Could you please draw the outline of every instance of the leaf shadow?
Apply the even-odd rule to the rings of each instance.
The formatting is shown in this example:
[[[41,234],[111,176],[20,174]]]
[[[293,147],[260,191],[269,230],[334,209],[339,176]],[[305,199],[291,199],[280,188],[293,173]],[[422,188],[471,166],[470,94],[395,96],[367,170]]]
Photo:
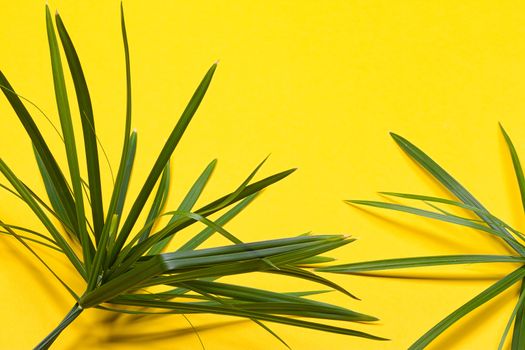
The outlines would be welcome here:
[[[472,245],[464,244],[461,243],[440,233],[433,231],[423,229],[415,225],[391,219],[385,216],[363,207],[354,205],[352,206],[370,216],[375,220],[397,229],[402,229],[402,233],[396,232],[396,235],[403,234],[414,236],[415,234],[419,240],[424,240],[430,242],[434,245],[438,244],[448,250],[452,247],[456,250],[461,251],[465,249],[472,250]],[[480,235],[483,233],[469,228],[464,229],[469,230],[474,234],[481,236],[480,238],[487,239],[489,238],[500,243],[501,248],[510,254],[514,252],[503,241],[487,235]],[[435,220],[427,219],[433,221]]]
[[[50,283],[51,273],[41,265],[33,255],[33,259],[27,257],[20,254],[20,247],[15,247],[19,242],[7,239],[1,239],[0,241],[9,254],[11,254],[13,258],[17,260],[18,266],[20,266],[32,276],[32,281],[38,285],[39,291],[42,291],[49,295],[48,300],[55,305],[58,310],[66,310],[71,307],[72,301],[64,298],[57,298],[56,296],[62,294],[63,288],[58,281],[53,280],[54,283]],[[33,246],[32,249],[39,249]],[[42,257],[45,261],[46,256]],[[40,273],[42,271],[45,273]]]
[[[136,348],[143,349],[146,345],[155,349],[155,345],[167,344],[167,341],[184,337],[194,337],[196,343],[200,343],[201,339],[200,334],[209,331],[229,327],[248,322],[248,320],[235,320],[211,322],[205,324],[193,325],[188,325],[187,321],[181,318],[175,322],[171,320],[163,322],[179,328],[166,330],[144,330],[144,325],[135,323],[137,320],[151,322],[152,318],[156,321],[161,321],[162,318],[178,316],[171,314],[158,314],[146,315],[143,317],[132,317],[135,315],[124,315],[117,317],[113,314],[108,315],[99,315],[102,319],[97,320],[97,323],[104,323],[105,334],[94,336],[92,331],[86,329],[78,335],[75,341],[70,344],[69,349],[87,349],[98,348],[109,349],[112,347],[120,348],[124,345],[131,348],[134,344]],[[184,321],[187,325],[182,325]],[[139,332],[135,332],[138,328]]]

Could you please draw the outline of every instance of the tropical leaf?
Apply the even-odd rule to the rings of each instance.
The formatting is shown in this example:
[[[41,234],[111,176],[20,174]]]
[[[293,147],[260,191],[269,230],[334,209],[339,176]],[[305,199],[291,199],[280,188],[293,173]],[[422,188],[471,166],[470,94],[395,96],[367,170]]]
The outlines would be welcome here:
[[[514,326],[511,345],[512,350],[524,349],[525,345],[525,306],[524,301],[525,288],[523,282],[525,275],[525,256],[524,235],[487,210],[470,192],[429,156],[405,138],[395,134],[391,134],[395,141],[407,155],[457,199],[442,198],[425,195],[394,192],[379,192],[383,195],[418,202],[430,206],[429,210],[402,204],[378,201],[362,200],[354,200],[346,201],[350,204],[390,210],[415,215],[420,217],[433,219],[490,234],[508,247],[510,251],[514,251],[517,255],[495,255],[481,254],[411,257],[388,259],[353,263],[317,268],[317,271],[348,274],[367,274],[376,271],[385,271],[400,269],[463,264],[496,263],[519,264],[521,267],[504,277],[445,318],[417,340],[410,348],[414,350],[424,348],[449,327],[473,310],[489,301],[514,284],[521,282],[520,295],[500,342],[501,349],[512,325]],[[505,130],[500,127],[509,150],[524,208],[525,208],[525,181],[519,158],[513,143]],[[475,218],[459,216],[441,208],[441,206],[448,206],[465,211]]]
[[[55,95],[67,165],[62,167],[55,159],[53,153],[22,100],[31,103],[16,92],[0,72],[0,87],[28,135],[33,146],[36,161],[47,195],[47,201],[23,182],[1,158],[0,171],[9,183],[0,186],[25,203],[47,231],[42,233],[27,227],[0,222],[0,233],[14,237],[40,261],[73,297],[73,307],[55,329],[37,345],[35,349],[47,349],[85,309],[96,308],[119,313],[130,313],[138,315],[165,313],[208,313],[246,318],[256,323],[286,346],[286,342],[263,322],[270,322],[377,340],[384,338],[349,328],[345,325],[333,326],[327,321],[356,322],[375,322],[377,318],[333,304],[309,299],[312,295],[326,291],[293,291],[284,293],[221,282],[222,277],[255,272],[281,275],[316,283],[355,298],[352,294],[343,287],[311,271],[317,264],[333,261],[321,255],[352,242],[353,238],[343,235],[307,235],[245,243],[224,227],[256,198],[261,191],[293,173],[295,169],[286,170],[256,181],[255,177],[266,159],[255,168],[240,185],[199,209],[194,209],[215,169],[216,159],[208,165],[193,184],[176,210],[165,210],[170,187],[170,158],[197,111],[211,83],[217,64],[211,66],[198,86],[160,152],[152,161],[153,165],[136,198],[130,202],[128,190],[130,186],[137,148],[137,132],[132,130],[131,69],[128,40],[122,7],[121,21],[126,79],[126,108],[122,150],[118,169],[107,206],[104,202],[98,151],[99,143],[95,126],[95,115],[86,78],[71,36],[58,12],[54,19],[46,5],[46,25]],[[85,291],[77,293],[30,247],[33,243],[61,252],[85,281]],[[72,114],[61,57],[61,49],[65,56],[75,91],[79,115]],[[168,248],[172,238],[182,230],[195,224],[204,225],[204,229],[176,248]],[[227,245],[203,249],[198,247],[215,234],[220,234],[229,241]],[[138,220],[149,200],[150,204],[144,224]],[[82,135],[74,131],[75,118],[80,119]],[[160,217],[169,217],[167,225],[158,225]],[[80,162],[82,151],[85,155],[85,165]],[[83,151],[79,145],[81,137],[83,141]],[[123,211],[128,204],[130,211]]]

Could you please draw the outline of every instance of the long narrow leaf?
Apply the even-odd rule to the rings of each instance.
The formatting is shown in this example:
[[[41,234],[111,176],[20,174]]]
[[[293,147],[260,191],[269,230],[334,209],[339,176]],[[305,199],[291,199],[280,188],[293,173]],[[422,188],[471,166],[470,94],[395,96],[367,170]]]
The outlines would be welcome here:
[[[501,124],[499,125],[509,150],[511,157],[520,194],[523,209],[525,212],[525,179],[520,160],[510,137]],[[521,349],[525,347],[525,307],[522,302],[518,303],[516,312],[517,312],[513,333],[512,344],[512,349],[515,350]],[[525,279],[522,283],[522,286],[520,290],[520,300],[523,300],[523,296],[525,293]]]
[[[200,196],[212,173],[216,165],[217,161],[216,158],[207,166],[190,189],[179,206],[177,210],[190,212]],[[153,245],[149,252],[150,255],[158,254],[167,246],[174,236],[172,235]],[[174,214],[169,221],[168,225],[180,219],[180,215]]]
[[[434,266],[464,264],[483,263],[525,263],[525,258],[512,256],[498,255],[447,255],[443,256],[434,256],[416,257],[389,259],[363,262],[337,265],[326,267],[317,268],[316,271],[324,272],[343,273],[359,273],[369,271],[389,270],[396,269]]]
[[[137,136],[135,131],[131,134],[132,95],[131,97],[131,72],[129,50],[126,27],[125,23],[123,6],[121,2],[120,12],[121,16],[121,28],[124,51],[126,79],[126,106],[125,125],[123,145],[119,166],[106,216],[106,219],[103,231],[110,231],[110,226],[109,222],[113,216],[122,217],[122,210],[126,196],[135,154]],[[109,266],[113,261],[117,254],[111,250],[108,254],[108,258],[105,263],[105,268],[109,268]],[[114,246],[115,237],[110,239],[110,247]]]
[[[486,211],[486,208],[456,180],[438,164],[434,161],[420,149],[401,136],[391,133],[391,135],[397,144],[401,147],[404,152],[412,158],[415,162],[426,170],[450,192],[464,203]],[[506,231],[498,226],[491,218],[479,213],[476,214],[483,220],[494,230],[499,231],[505,242],[521,255],[525,257],[525,248],[515,240],[515,238]]]
[[[75,205],[66,180],[52,153],[49,148],[36,124],[9,82],[0,70],[0,87],[19,119],[26,131],[40,157],[48,175],[59,198],[65,209],[69,221],[76,227],[76,222]]]
[[[49,199],[49,201],[56,214],[60,217],[60,220],[66,223],[70,227],[74,227],[70,221],[64,204],[60,199],[58,192],[47,170],[41,157],[36,149],[33,144],[33,147],[36,161]]]
[[[204,77],[191,99],[174,129],[168,138],[145,182],[130,211],[117,238],[114,249],[115,251],[119,251],[123,246],[131,231],[158,178],[180,140],[201,102],[211,81],[217,65],[213,64]]]
[[[362,332],[344,328],[326,325],[318,323],[296,319],[250,311],[246,311],[232,308],[217,306],[208,306],[190,305],[186,303],[155,301],[138,301],[119,298],[111,302],[117,304],[134,306],[150,307],[173,310],[172,313],[214,313],[224,315],[238,316],[243,317],[284,324],[320,330],[328,332],[343,334],[372,339],[379,340],[388,340],[386,339]]]
[[[79,259],[74,251],[62,236],[61,234],[33,198],[26,188],[1,158],[0,160],[0,171],[7,179],[43,224],[51,235],[57,244],[63,251],[70,261],[80,274],[81,276],[86,277],[86,271],[83,264]]]
[[[297,169],[291,169],[273,175],[249,185],[230,203],[226,203],[225,200],[229,195],[224,196],[201,208],[194,213],[205,217],[219,211],[229,205],[237,201],[239,201],[256,193],[293,173]],[[157,243],[190,225],[197,220],[189,218],[184,218],[179,220],[165,228],[162,234],[159,232],[156,236],[151,236],[142,243],[141,250],[145,248],[148,249]]]
[[[146,223],[150,222],[159,216],[163,209],[168,195],[170,183],[170,165],[169,161],[166,165],[161,177],[156,194],[152,203],[150,210],[146,219]],[[151,225],[143,232],[138,241],[139,243],[148,237],[154,225]]]
[[[525,348],[525,306],[522,302],[517,308],[517,312],[516,317],[514,324],[513,334],[512,338],[511,349],[514,350],[519,350]],[[525,292],[525,284],[523,280],[522,280],[519,294],[521,299]]]
[[[77,220],[77,226],[78,234],[82,247],[83,259],[85,263],[85,267],[88,274],[90,273],[92,255],[94,251],[93,245],[86,229],[83,198],[83,193],[74,133],[63,72],[57,40],[54,30],[52,20],[48,6],[46,6],[46,22],[48,38],[52,67],[55,95],[64,139],[68,165],[73,191],[73,195],[75,202],[75,209]]]
[[[511,327],[514,322],[515,319],[518,311],[525,299],[525,293],[522,293],[519,298],[513,310],[502,335],[498,348],[498,350],[503,350],[504,344]]]
[[[77,53],[61,18],[57,13],[55,17],[57,30],[64,50],[75,88],[82,126],[85,151],[88,175],[88,180],[94,230],[96,239],[100,236],[104,222],[103,214],[104,212],[103,208],[100,171],[95,124],[92,105],[88,87],[84,75]]]
[[[423,349],[438,336],[453,324],[470,312],[493,298],[504,291],[524,277],[525,277],[525,267],[521,267],[492,285],[445,318],[433,327],[414,343],[410,346],[409,350],[418,350]]]
[[[251,195],[240,202],[227,212],[216,220],[215,223],[220,226],[223,226],[250,204],[256,197],[259,193],[254,193],[256,194]],[[205,229],[194,236],[187,242],[177,249],[177,251],[183,251],[192,250],[196,248],[205,241],[213,235],[216,231],[210,227],[206,227]]]
[[[422,209],[407,206],[398,204],[388,203],[376,201],[358,200],[348,200],[347,203],[351,204],[355,204],[392,210],[403,212],[419,216],[424,217],[455,224],[490,233],[506,240],[506,236],[502,234],[500,230],[496,230],[484,225],[473,222],[473,221],[455,216],[451,216],[438,213]]]

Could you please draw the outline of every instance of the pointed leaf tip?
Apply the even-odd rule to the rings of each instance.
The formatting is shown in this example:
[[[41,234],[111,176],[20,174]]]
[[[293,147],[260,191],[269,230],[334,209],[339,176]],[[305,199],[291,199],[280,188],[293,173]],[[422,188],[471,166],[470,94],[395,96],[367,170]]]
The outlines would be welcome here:
[[[390,135],[396,142],[404,140],[405,139],[401,136],[393,132],[389,132]]]

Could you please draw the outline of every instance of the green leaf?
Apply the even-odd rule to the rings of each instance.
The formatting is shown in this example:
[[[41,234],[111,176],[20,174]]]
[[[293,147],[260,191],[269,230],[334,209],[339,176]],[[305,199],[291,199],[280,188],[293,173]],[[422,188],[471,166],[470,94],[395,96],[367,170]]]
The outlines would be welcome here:
[[[434,266],[463,264],[484,263],[525,263],[525,257],[519,257],[500,255],[447,255],[443,256],[432,256],[418,257],[400,258],[379,260],[355,263],[336,265],[326,267],[316,268],[316,271],[324,272],[343,273],[358,273],[370,271],[386,270]]]
[[[183,212],[190,212],[193,208],[198,199],[201,195],[215,168],[217,163],[217,159],[213,159],[207,166],[197,179],[188,192],[179,206],[177,210]],[[176,220],[181,218],[181,214],[173,214],[168,224],[172,223]]]
[[[135,247],[132,248],[133,244],[138,241],[142,234],[140,231],[129,244],[121,252],[115,263],[118,267],[112,272],[116,274],[124,271],[139,259],[150,247],[153,244],[164,239],[165,235],[162,231],[168,231],[173,226],[179,225],[176,220],[173,224],[169,225],[160,232],[154,235],[154,241],[142,242],[138,243]],[[201,222],[219,233],[232,242],[238,244],[242,243],[240,240],[220,226],[200,215],[193,213],[189,213],[176,211],[174,212],[169,212],[164,215],[173,214],[171,213],[182,215],[182,219],[189,218],[193,220]],[[148,223],[145,229],[147,229],[155,222],[153,221]]]
[[[216,158],[208,165],[198,178],[189,191],[179,206],[177,211],[183,211],[190,212],[200,196],[210,177],[216,165],[217,161]],[[172,240],[173,236],[170,236],[157,243],[153,245],[149,252],[150,255],[159,254],[169,243]],[[181,215],[173,214],[168,224],[168,225],[172,223],[181,218]]]
[[[337,259],[329,257],[321,256],[316,256],[318,257],[313,257],[299,262],[299,264],[305,266],[316,265],[318,264],[332,262],[336,260]]]
[[[237,201],[239,201],[258,193],[263,189],[283,179],[295,171],[297,169],[291,169],[273,175],[247,186],[231,203],[227,203],[225,200],[229,195],[224,196],[201,208],[194,213],[206,217],[223,209],[227,206]],[[179,220],[164,228],[167,230],[158,236],[148,238],[148,239],[142,243],[149,247],[190,225],[197,220],[187,218]],[[212,234],[216,231],[203,231],[199,236],[199,238],[192,242],[190,246],[192,246],[197,243],[200,244]],[[250,202],[248,201],[236,209],[232,209],[231,215],[235,215],[246,205]],[[231,217],[226,220],[227,222]],[[148,242],[149,239],[152,242]],[[220,224],[225,224],[226,222]]]
[[[55,17],[57,29],[68,64],[75,88],[82,126],[88,176],[89,189],[94,230],[96,239],[100,236],[104,222],[103,214],[104,212],[103,208],[100,171],[95,125],[91,100],[89,91],[77,53],[61,18],[57,13]]]
[[[511,347],[512,350],[517,350],[522,349],[525,345],[525,307],[522,301],[521,304],[517,307],[512,340]],[[525,284],[522,279],[520,291],[520,300],[525,293]]]
[[[322,277],[311,272],[297,267],[291,266],[280,266],[279,269],[271,270],[272,273],[285,275],[299,278],[312,281],[329,287],[342,293],[354,299],[361,300],[347,290],[336,283]],[[300,260],[295,263],[300,264],[305,260]],[[347,240],[348,243],[353,240]]]
[[[156,276],[166,273],[182,272],[165,278],[153,281],[154,284],[161,284],[181,282],[199,278],[229,275],[253,271],[266,270],[272,267],[262,260],[267,259],[276,265],[284,265],[334,249],[350,242],[345,236],[324,235],[326,236],[304,236],[287,239],[281,239],[234,245],[182,252],[166,253],[153,256],[145,256],[131,270],[112,276],[111,280],[89,293],[85,294],[79,304],[85,307],[91,307],[113,298],[126,291],[138,286],[139,282],[143,288],[146,282]]]
[[[104,272],[103,267],[104,262],[108,249],[108,241],[117,229],[118,217],[115,213],[111,221],[110,230],[104,230],[99,240],[97,247],[96,253],[93,259],[93,263],[92,272],[88,280],[88,284],[86,290],[89,291],[93,290],[94,288],[102,282]]]
[[[235,303],[229,300],[227,301],[224,299],[218,298],[214,296],[211,295],[205,291],[203,291],[200,287],[196,289],[193,289],[201,294],[206,298],[216,300],[222,305],[230,306],[231,307],[236,308]],[[266,331],[273,336],[288,348],[290,349],[289,345],[279,336],[272,330],[264,324],[258,320],[256,319],[251,318],[249,319],[261,327]]]
[[[168,302],[164,301],[130,300],[121,297],[112,301],[113,304],[122,305],[159,308],[171,310],[170,313],[213,313],[223,315],[227,315],[250,318],[277,323],[319,330],[323,331],[360,337],[377,340],[387,340],[387,339],[379,337],[366,333],[349,329],[296,319],[252,311],[247,311],[235,308],[220,306],[204,306],[186,303]]]
[[[464,316],[493,298],[504,291],[524,277],[525,277],[525,267],[521,267],[489,287],[445,318],[433,327],[414,343],[410,346],[409,350],[416,350],[423,349],[438,336],[453,324]]]
[[[234,192],[224,197],[223,201],[224,202],[219,205],[223,207],[227,206],[235,201],[238,197],[247,187],[250,182],[264,164],[267,160],[268,156],[264,159],[263,159],[249,175]]]
[[[35,348],[35,350],[41,350],[48,349],[50,346],[56,339],[65,328],[78,317],[83,310],[78,304],[75,304],[71,310],[67,313],[65,317],[55,329],[38,344]]]
[[[258,193],[249,196],[244,199],[216,220],[215,223],[220,226],[223,226],[229,222],[233,218],[237,215],[253,201],[257,197]],[[200,245],[208,239],[216,232],[213,228],[208,226],[203,230],[193,237],[187,242],[177,249],[177,251],[184,251],[196,249]]]
[[[190,281],[179,284],[179,286],[196,291],[203,290],[208,293],[229,298],[231,300],[246,302],[251,302],[251,309],[258,308],[258,304],[264,302],[269,304],[260,304],[269,307],[279,308],[279,303],[283,303],[281,307],[286,308],[290,311],[296,305],[302,305],[304,312],[310,307],[317,312],[322,313],[328,310],[336,315],[345,316],[347,320],[360,321],[376,321],[377,318],[367,315],[329,304],[303,298],[289,294],[279,293],[248,287],[244,287],[223,283],[207,281]],[[240,307],[244,308],[246,304],[240,304]]]
[[[0,72],[0,86],[32,141],[36,160],[49,200],[44,200],[14,174],[0,158],[0,170],[11,186],[0,185],[25,203],[47,230],[45,234],[23,227],[0,222],[0,233],[12,236],[40,260],[69,292],[77,302],[65,318],[36,348],[47,350],[67,326],[86,308],[92,307],[124,313],[151,314],[159,312],[148,310],[125,310],[100,304],[111,303],[142,307],[161,307],[165,313],[213,313],[243,317],[253,321],[286,345],[284,341],[263,322],[267,321],[379,340],[383,338],[351,329],[323,324],[326,320],[361,322],[376,321],[374,317],[328,303],[306,299],[320,291],[301,291],[282,293],[218,282],[221,277],[252,272],[279,274],[324,285],[353,297],[349,292],[337,284],[300,267],[333,260],[320,255],[354,241],[343,235],[312,235],[245,243],[222,227],[239,213],[264,189],[292,173],[295,169],[284,171],[255,182],[251,182],[265,161],[261,162],[235,190],[198,209],[194,209],[215,167],[215,160],[210,163],[193,185],[176,211],[162,214],[169,189],[170,158],[202,101],[216,69],[216,63],[207,72],[165,143],[135,200],[129,204],[130,210],[124,213],[137,146],[137,133],[131,130],[131,75],[129,49],[123,10],[121,3],[121,22],[126,74],[126,108],[123,146],[118,169],[107,208],[104,213],[98,147],[100,142],[97,136],[90,93],[76,50],[60,16],[56,15],[56,27],[72,78],[78,103],[86,165],[79,163],[75,133],[55,28],[48,5],[46,8],[46,26],[50,51],[54,88],[62,134],[57,130],[66,150],[67,167],[60,168],[46,142],[21,100],[31,103],[50,121],[40,108],[16,93]],[[87,283],[85,292],[80,297],[31,249],[30,242],[46,246],[64,254]],[[181,230],[197,222],[204,224],[205,228],[174,252],[160,254],[174,235]],[[217,232],[235,244],[205,249],[195,249]],[[144,226],[137,226],[137,221],[149,199],[151,205]],[[168,225],[158,229],[154,226],[162,215],[171,216]],[[78,258],[73,243],[81,243],[83,259]],[[223,209],[229,209],[213,222],[209,217]],[[52,219],[52,215],[64,227],[62,231]],[[317,322],[301,320],[297,317],[321,320]],[[83,169],[87,170],[87,179],[82,178]],[[74,238],[74,242],[67,241],[67,235]],[[70,181],[64,178],[67,171]],[[102,153],[107,154],[100,143]]]
[[[429,196],[413,194],[404,193],[388,192],[378,192],[383,195],[401,198],[411,199],[421,201],[447,215],[452,216],[459,217],[448,213],[427,202],[441,203],[464,209],[471,211],[476,214],[481,214],[486,216],[492,219],[496,225],[500,226],[503,229],[509,230],[523,240],[525,240],[525,235],[522,233],[516,230],[509,225],[486,210],[475,207],[459,202],[447,199]],[[470,220],[477,223],[481,222],[478,220]]]
[[[399,211],[419,216],[424,217],[455,224],[490,233],[506,240],[507,236],[502,234],[500,230],[496,230],[468,219],[461,218],[456,216],[451,216],[438,213],[421,209],[398,204],[388,203],[375,201],[359,200],[348,200],[347,203],[352,204],[356,204],[392,210]]]
[[[409,156],[419,165],[423,168],[450,192],[464,203],[482,210],[487,211],[484,206],[457,181],[438,164],[421,150],[404,138],[391,132],[391,135],[395,141],[402,149]],[[476,214],[494,230],[500,232],[499,236],[503,238],[505,242],[521,255],[525,257],[525,248],[515,240],[515,238],[506,231],[500,227],[489,217],[480,213]]]
[[[521,349],[525,347],[525,307],[522,302],[523,298],[522,297],[525,293],[525,287],[524,285],[525,281],[522,281],[522,287],[520,291],[520,301],[517,305],[515,311],[517,314],[514,327],[512,342],[512,349],[515,350]],[[499,124],[510,153],[521,197],[522,206],[525,212],[525,179],[522,166],[515,148],[509,136],[501,124]],[[503,338],[502,337],[502,342],[504,342],[505,336],[509,329],[507,329]]]
[[[522,166],[515,148],[509,136],[503,127],[500,122],[500,128],[505,140],[509,150],[511,157],[516,177],[521,196],[522,206],[525,212],[525,178],[523,172]]]
[[[270,176],[245,187],[242,191],[239,192],[235,198],[227,200],[227,199],[232,197],[233,192],[218,199],[212,202],[196,211],[198,214],[207,216],[212,214],[224,208],[233,203],[243,199],[253,194],[258,192],[267,187],[285,178],[290,175],[298,169],[293,168]]]
[[[161,213],[164,208],[166,200],[168,195],[170,183],[170,164],[169,161],[166,165],[161,177],[158,188],[146,220],[146,223],[156,219]],[[138,241],[139,243],[148,237],[154,225],[149,225],[147,229],[142,233]]]
[[[131,73],[129,51],[123,6],[121,2],[121,28],[124,50],[126,81],[126,106],[125,125],[123,146],[118,170],[109,205],[103,230],[110,230],[109,222],[115,213],[120,219],[122,216],[122,211],[127,193],[129,181],[133,165],[136,148],[137,136],[137,132],[131,132],[132,97],[131,94]],[[110,251],[104,267],[108,268],[116,257],[117,252]],[[113,239],[110,246],[114,245]]]
[[[503,350],[505,343],[506,338],[515,319],[518,311],[525,299],[525,293],[521,293],[519,298],[512,312],[508,322],[502,335],[498,348],[498,350]]]
[[[131,231],[158,178],[190,122],[205,94],[210,83],[216,68],[216,64],[213,64],[204,77],[191,99],[174,129],[168,138],[145,182],[130,211],[117,238],[114,249],[115,251],[119,251],[123,246]]]
[[[45,235],[30,229],[29,229],[15,225],[11,225],[6,223],[2,224],[14,230],[17,230],[28,233],[32,235],[38,236],[38,237],[43,239],[57,246],[57,244],[53,239],[48,237]]]
[[[78,235],[82,248],[83,258],[88,275],[90,272],[92,255],[94,250],[92,242],[86,229],[85,220],[82,186],[74,133],[70,112],[67,94],[58,45],[53,26],[52,20],[48,6],[46,6],[46,22],[48,38],[52,67],[55,94],[64,140],[67,159],[73,191],[77,221],[77,225]]]
[[[51,235],[56,243],[68,258],[72,264],[83,277],[86,278],[86,271],[84,265],[79,259],[74,251],[62,236],[60,232],[56,228],[34,199],[30,193],[2,159],[0,159],[0,171],[12,185],[18,193],[39,219]]]
[[[68,222],[71,222],[75,227],[77,219],[75,212],[75,205],[66,180],[62,172],[43,137],[33,119],[12,87],[2,72],[0,72],[0,87],[19,119],[31,140],[40,157],[48,175],[59,198],[64,207],[68,217]]]
[[[118,196],[115,205],[113,213],[121,217],[129,186],[129,184],[133,168],[135,157],[137,145],[137,140],[138,136],[136,131],[132,131],[129,138],[125,161],[122,170],[121,176],[117,176],[116,183],[119,185],[117,194]]]
[[[41,157],[36,149],[33,144],[33,148],[36,160],[50,203],[55,212],[62,222],[65,222],[67,227],[74,227],[72,223],[69,221],[69,217],[66,209],[63,202],[61,201],[57,190],[47,170]]]
[[[19,238],[24,240],[25,241],[30,241],[49,248],[57,251],[61,253],[62,253],[62,249],[58,248],[56,244],[52,245],[34,238],[26,236],[21,235],[17,235],[18,237]],[[16,238],[16,237],[9,232],[7,231],[0,231],[0,233],[6,234],[12,236]]]

